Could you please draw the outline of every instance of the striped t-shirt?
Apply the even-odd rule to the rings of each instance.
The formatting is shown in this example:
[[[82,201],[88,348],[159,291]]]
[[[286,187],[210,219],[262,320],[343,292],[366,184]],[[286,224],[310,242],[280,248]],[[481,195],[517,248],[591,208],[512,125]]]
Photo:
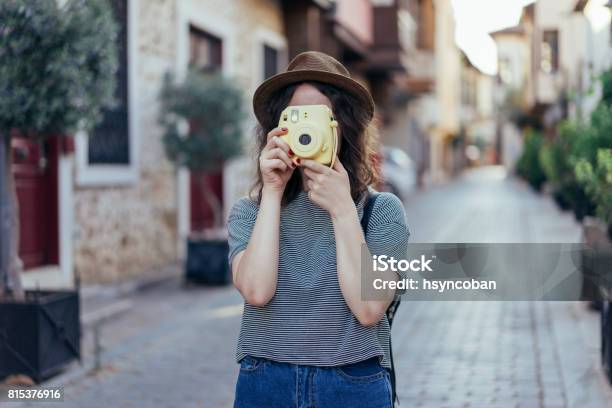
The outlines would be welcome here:
[[[378,324],[368,327],[361,325],[348,307],[341,292],[337,276],[335,236],[331,219],[327,211],[314,204],[305,192],[300,192],[297,198],[281,209],[278,274],[276,291],[269,303],[262,307],[253,306],[245,302],[236,356],[238,362],[247,355],[288,363],[319,366],[335,366],[353,363],[378,356],[383,367],[390,367],[390,352],[389,345],[390,329],[386,315]],[[371,253],[391,255],[398,259],[405,258],[409,234],[403,205],[397,197],[388,193],[381,193],[375,203],[368,225],[366,241]],[[229,259],[230,265],[235,255],[246,248],[257,217],[258,205],[246,197],[238,201],[231,210],[228,221],[229,239]],[[357,203],[358,217],[362,218],[365,196]]]

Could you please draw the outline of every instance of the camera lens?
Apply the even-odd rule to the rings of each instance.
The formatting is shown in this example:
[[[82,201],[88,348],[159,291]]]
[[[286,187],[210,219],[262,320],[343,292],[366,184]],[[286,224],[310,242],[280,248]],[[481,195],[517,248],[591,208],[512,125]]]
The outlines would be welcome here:
[[[311,136],[307,134],[301,134],[298,139],[301,145],[306,145],[310,144],[311,140]]]

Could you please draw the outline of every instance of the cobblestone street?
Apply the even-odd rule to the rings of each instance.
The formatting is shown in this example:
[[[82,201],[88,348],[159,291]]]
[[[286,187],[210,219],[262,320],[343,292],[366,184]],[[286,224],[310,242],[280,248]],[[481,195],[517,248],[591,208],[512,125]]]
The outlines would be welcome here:
[[[598,316],[579,302],[406,302],[402,304],[393,327],[393,344],[396,362],[401,407],[612,407],[612,394],[599,367],[599,335]],[[233,288],[185,288],[176,280],[132,296],[133,309],[103,327],[102,342],[105,348],[102,370],[95,374],[86,374],[87,365],[91,363],[91,334],[84,338],[85,357],[83,367],[76,366],[45,384],[65,386],[65,400],[61,407],[186,407],[231,407],[237,367],[234,361],[234,351],[240,323],[241,298]],[[548,198],[536,194],[518,180],[507,176],[502,168],[485,168],[467,173],[455,181],[417,194],[405,201],[412,242],[579,242],[581,229],[570,214],[560,212]]]

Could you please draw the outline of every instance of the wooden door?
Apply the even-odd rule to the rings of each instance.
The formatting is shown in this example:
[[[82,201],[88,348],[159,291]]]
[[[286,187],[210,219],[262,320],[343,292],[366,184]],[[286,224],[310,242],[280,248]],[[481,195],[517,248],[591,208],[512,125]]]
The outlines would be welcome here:
[[[12,139],[13,169],[19,205],[20,237],[19,254],[26,269],[47,265],[57,265],[59,261],[58,210],[58,172],[59,138],[54,137],[45,141],[33,141],[24,138],[16,137]]]
[[[206,173],[199,173],[191,172],[190,184],[191,197],[190,201],[191,213],[190,219],[192,232],[200,232],[203,230],[214,227],[214,214],[212,209],[204,198],[201,186],[202,179],[209,184],[208,186],[219,200],[223,206],[222,196],[223,198],[223,176],[222,172]]]

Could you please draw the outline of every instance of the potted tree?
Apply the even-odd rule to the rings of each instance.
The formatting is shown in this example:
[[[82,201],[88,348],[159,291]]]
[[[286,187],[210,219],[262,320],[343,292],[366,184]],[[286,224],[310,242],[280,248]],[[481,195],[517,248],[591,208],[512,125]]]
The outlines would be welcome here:
[[[21,262],[19,258],[19,211],[12,165],[11,139],[17,136],[41,141],[54,137],[61,138],[80,127],[86,129],[95,125],[101,117],[103,108],[112,107],[117,61],[115,42],[117,28],[109,5],[104,0],[68,0],[61,5],[54,0],[5,0],[0,3],[0,379],[12,374],[22,374],[40,382],[80,355],[79,299],[78,290],[24,290],[20,282]]]
[[[213,223],[211,227],[191,233],[187,240],[187,255],[185,271],[186,280],[210,284],[227,284],[230,280],[229,266],[227,261],[228,247],[223,217],[223,208],[220,200],[211,187],[208,173],[221,171],[226,161],[242,153],[242,137],[245,115],[243,104],[244,98],[242,91],[232,82],[218,73],[205,73],[190,71],[182,83],[176,83],[171,75],[167,75],[161,94],[161,112],[160,121],[164,129],[163,142],[168,159],[177,165],[189,169],[197,181],[203,201],[213,216]]]

